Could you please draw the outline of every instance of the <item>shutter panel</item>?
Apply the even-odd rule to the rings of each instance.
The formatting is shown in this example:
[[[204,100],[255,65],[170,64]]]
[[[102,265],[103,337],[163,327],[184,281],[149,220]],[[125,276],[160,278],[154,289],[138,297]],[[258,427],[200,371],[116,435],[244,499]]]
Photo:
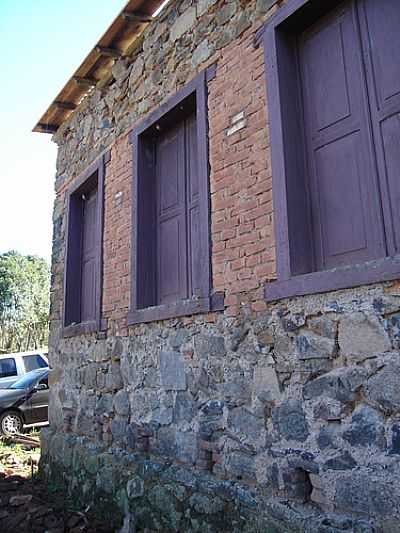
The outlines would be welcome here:
[[[305,135],[307,150],[307,171],[311,198],[315,253],[315,268],[319,270],[365,261],[385,255],[383,232],[378,196],[377,177],[374,171],[373,148],[368,126],[368,112],[366,89],[357,30],[354,21],[354,2],[347,2],[344,6],[325,17],[302,34],[299,39],[299,56],[304,112]]]
[[[198,164],[197,129],[196,115],[194,114],[186,120],[186,157],[187,179],[187,200],[188,252],[189,292],[189,296],[202,296],[201,290],[202,264],[206,259],[201,252],[201,234],[200,227],[201,223],[200,214],[200,200],[199,187]]]
[[[157,249],[157,274],[158,304],[173,303],[181,299],[187,298],[187,252],[186,219],[185,168],[185,146],[184,123],[180,123],[179,125],[169,130],[158,139],[156,150],[156,169],[158,194],[157,209],[158,216]]]
[[[372,121],[377,152],[388,240],[389,254],[400,253],[400,98],[400,4],[398,0],[366,0],[361,3],[361,23],[363,42],[366,53]]]
[[[82,260],[81,267],[82,271],[81,292],[81,321],[84,322],[95,320],[95,304],[96,282],[96,237],[95,233],[96,223],[97,201],[97,188],[88,194],[84,200],[82,234]]]
[[[66,271],[65,310],[64,325],[76,324],[81,322],[81,261],[82,239],[82,228],[83,212],[81,199],[71,194],[69,202],[68,237],[68,247]]]

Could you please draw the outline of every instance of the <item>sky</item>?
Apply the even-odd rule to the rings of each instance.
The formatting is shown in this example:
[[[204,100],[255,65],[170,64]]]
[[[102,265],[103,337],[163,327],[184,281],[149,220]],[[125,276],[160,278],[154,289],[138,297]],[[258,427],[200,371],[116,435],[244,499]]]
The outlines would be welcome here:
[[[54,197],[54,185],[56,154],[56,146],[51,140],[51,135],[31,132],[36,123],[80,64],[128,0],[0,0],[0,226],[0,253],[15,249],[23,254],[37,255],[50,261],[52,232],[52,209]]]

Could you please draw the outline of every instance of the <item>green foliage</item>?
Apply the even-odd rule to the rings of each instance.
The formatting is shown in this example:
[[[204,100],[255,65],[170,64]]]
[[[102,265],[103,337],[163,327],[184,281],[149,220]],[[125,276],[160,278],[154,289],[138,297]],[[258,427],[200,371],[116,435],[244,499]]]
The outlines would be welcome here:
[[[50,284],[50,273],[49,268],[45,260],[34,256],[24,256],[15,251],[11,251],[0,255],[0,351],[4,353],[29,350],[38,348],[47,344],[48,339]]]

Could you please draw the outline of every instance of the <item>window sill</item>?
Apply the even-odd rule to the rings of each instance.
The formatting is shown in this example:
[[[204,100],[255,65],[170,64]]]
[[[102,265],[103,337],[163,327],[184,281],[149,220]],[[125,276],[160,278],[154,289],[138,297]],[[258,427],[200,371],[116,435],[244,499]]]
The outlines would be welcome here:
[[[317,272],[296,276],[287,280],[280,280],[269,283],[265,286],[265,299],[270,302],[290,297],[321,293],[326,292],[360,286],[379,282],[388,281],[400,278],[400,255],[376,260],[357,265],[353,265]]]
[[[185,300],[172,304],[156,306],[143,309],[132,310],[128,314],[128,325],[132,325],[174,318],[215,311],[220,311],[224,310],[224,298],[223,293],[215,293],[210,297],[193,300]]]
[[[70,325],[63,328],[63,337],[66,338],[87,334],[93,333],[98,331],[98,325],[97,321],[92,321],[76,324]]]

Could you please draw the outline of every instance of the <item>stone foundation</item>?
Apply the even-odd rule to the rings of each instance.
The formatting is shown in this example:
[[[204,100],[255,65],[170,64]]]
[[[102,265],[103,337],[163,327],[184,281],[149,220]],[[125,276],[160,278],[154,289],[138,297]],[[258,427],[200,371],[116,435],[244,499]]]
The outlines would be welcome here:
[[[273,533],[318,532],[331,533],[343,531],[365,533],[376,531],[371,521],[363,519],[322,513],[313,505],[300,505],[272,498],[268,491],[252,488],[233,481],[217,480],[211,476],[168,461],[135,453],[129,453],[118,448],[106,448],[94,445],[90,440],[69,435],[56,435],[45,429],[43,435],[44,449],[42,459],[42,470],[53,485],[64,488],[83,507],[89,505],[96,508],[100,517],[109,521],[110,529],[123,533],[145,531],[173,531],[249,533],[258,532]]]
[[[132,327],[126,337],[60,339],[51,356],[55,371],[52,386],[51,434],[46,435],[46,445],[52,452],[43,459],[50,473],[59,471],[69,473],[73,464],[68,490],[81,490],[90,500],[95,486],[114,496],[125,516],[128,509],[136,516],[136,503],[127,500],[125,493],[132,472],[149,468],[158,482],[139,480],[145,502],[158,501],[158,491],[171,500],[167,519],[145,504],[144,515],[138,514],[139,523],[155,530],[166,519],[173,530],[185,530],[194,519],[193,531],[207,523],[210,531],[243,530],[244,524],[256,524],[263,510],[274,523],[267,510],[273,497],[304,505],[287,511],[288,522],[277,522],[276,531],[305,531],[312,503],[322,511],[346,514],[378,524],[376,531],[400,531],[397,522],[400,512],[400,437],[399,348],[400,299],[397,286],[388,284],[290,300],[271,307],[270,312],[255,319],[234,320],[219,314],[180,319]],[[190,501],[209,497],[218,510],[211,514],[192,513]],[[123,477],[117,472],[125,463],[130,465]],[[167,476],[182,474],[182,485]],[[195,490],[199,479],[210,488]],[[275,531],[263,525],[259,531]],[[226,495],[217,506],[221,492]],[[247,503],[239,502],[240,493]]]

